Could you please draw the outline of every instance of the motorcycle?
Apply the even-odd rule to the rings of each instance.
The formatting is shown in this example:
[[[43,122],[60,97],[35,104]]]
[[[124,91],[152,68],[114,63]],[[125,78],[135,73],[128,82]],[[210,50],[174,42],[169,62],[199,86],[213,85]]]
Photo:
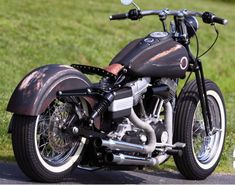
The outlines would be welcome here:
[[[215,26],[215,23],[226,25],[228,21],[218,17],[210,12],[198,12],[186,10],[171,10],[167,9],[142,11],[133,0],[121,0],[122,4],[136,6],[127,13],[110,16],[110,20],[120,20],[129,19],[135,21],[151,15],[159,16],[164,31],[150,33],[146,37],[137,39],[131,42],[115,56],[107,68],[103,69],[98,67],[76,64],[70,66],[62,65],[49,65],[38,68],[26,75],[16,88],[10,99],[7,110],[13,113],[8,132],[12,134],[12,142],[15,158],[22,171],[33,180],[43,182],[58,182],[70,174],[73,169],[80,168],[87,170],[108,169],[134,169],[164,164],[172,155],[179,171],[187,179],[199,180],[207,178],[216,168],[220,160],[224,145],[226,129],[226,112],[223,96],[218,86],[212,81],[204,78],[202,62],[200,58],[213,47],[218,37],[219,33]],[[213,26],[217,34],[216,39],[210,48],[203,54],[199,55],[199,44],[197,36],[199,25],[196,17],[202,18],[203,22]],[[197,52],[194,57],[190,48],[190,42],[193,37],[197,40]],[[86,74],[100,76],[100,81],[96,83],[91,83]],[[187,79],[181,91],[177,94],[177,89],[180,79]],[[168,31],[166,21],[169,15],[173,17]],[[191,74],[195,74],[195,79],[190,81]]]

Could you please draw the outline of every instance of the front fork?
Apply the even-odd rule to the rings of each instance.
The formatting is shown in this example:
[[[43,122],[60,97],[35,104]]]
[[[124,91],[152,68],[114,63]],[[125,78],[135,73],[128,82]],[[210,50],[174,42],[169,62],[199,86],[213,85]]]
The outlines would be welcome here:
[[[194,70],[196,78],[197,85],[198,89],[199,97],[201,104],[202,111],[205,127],[206,136],[209,136],[213,134],[213,127],[211,119],[211,114],[210,112],[208,100],[206,88],[205,81],[202,64],[200,60],[199,59],[195,59],[194,66]]]
[[[185,46],[188,51],[190,60],[193,65],[191,69],[191,71],[195,73],[198,90],[200,102],[201,102],[202,113],[205,127],[206,136],[210,136],[214,134],[215,129],[213,128],[209,106],[207,92],[205,82],[204,74],[201,60],[198,58],[193,56],[188,43]]]

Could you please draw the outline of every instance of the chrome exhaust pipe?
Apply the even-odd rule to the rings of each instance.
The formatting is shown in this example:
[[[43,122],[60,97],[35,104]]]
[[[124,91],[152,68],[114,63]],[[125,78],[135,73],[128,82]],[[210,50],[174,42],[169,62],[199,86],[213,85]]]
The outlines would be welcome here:
[[[131,112],[131,113],[129,117],[130,121],[138,128],[143,129],[147,135],[148,139],[148,144],[143,146],[144,148],[144,153],[150,154],[155,150],[156,146],[156,137],[155,132],[152,126],[149,124],[143,121],[138,117],[132,107]]]
[[[147,145],[139,145],[126,142],[122,141],[116,141],[111,139],[107,140],[104,140],[99,138],[95,140],[94,144],[96,147],[100,147],[104,146],[107,147],[112,150],[119,151],[134,152],[138,152],[146,154],[152,153],[156,148],[157,146],[155,133],[152,127],[141,120],[137,117],[133,110],[131,114],[130,119],[137,127],[142,129],[146,131],[148,138],[149,136],[149,141]],[[152,164],[160,164],[166,161],[169,157],[169,155],[167,154],[160,155],[155,158],[137,158],[132,156],[128,156],[121,154],[119,155],[113,155],[113,162],[116,162],[117,164],[128,163],[128,161],[132,164],[133,161],[141,163],[146,162],[144,165],[152,166],[150,165]],[[164,106],[165,106],[165,115],[166,121],[165,119],[167,129],[169,136],[169,138],[165,146],[169,145],[169,148],[172,144],[173,132],[172,124],[173,120],[172,114],[173,116],[173,110],[171,105],[168,101]],[[143,164],[138,164],[141,165]]]
[[[112,150],[118,151],[135,152],[146,153],[145,150],[144,146],[143,145],[139,145],[126,142],[122,141],[116,141],[111,139],[107,140],[104,140],[99,138],[97,139],[96,139],[94,143],[95,147],[99,148],[100,147],[107,147]]]
[[[155,150],[156,146],[156,137],[155,132],[151,125],[146,123],[140,119],[138,117],[135,113],[133,109],[131,109],[131,113],[129,118],[132,123],[137,127],[144,130],[147,134],[148,140],[149,138],[148,143],[147,145],[139,145],[125,142],[121,141],[116,141],[111,139],[107,140],[105,140],[99,139],[95,140],[95,146],[98,147],[104,146],[110,148],[111,150],[122,151],[134,152],[138,152],[146,154],[150,154]]]
[[[168,139],[167,143],[168,145],[172,145],[173,141],[173,110],[172,106],[170,102],[168,102],[164,104],[165,112],[165,121],[168,134]],[[164,155],[160,155],[156,157],[159,163],[160,164],[164,163],[170,156],[167,154],[162,154]],[[167,148],[168,150],[168,147]]]
[[[153,166],[157,164],[158,164],[158,162],[156,158],[147,158],[131,156],[122,154],[117,155],[110,153],[106,155],[106,158],[105,156],[107,162],[111,162],[119,165],[132,165],[139,166],[137,165],[144,166]]]

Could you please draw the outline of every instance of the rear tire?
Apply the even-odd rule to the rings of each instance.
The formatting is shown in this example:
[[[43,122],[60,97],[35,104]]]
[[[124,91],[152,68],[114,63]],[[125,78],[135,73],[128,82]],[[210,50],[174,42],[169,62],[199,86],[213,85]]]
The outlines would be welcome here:
[[[213,127],[214,127],[220,130],[213,135],[209,137],[205,137],[205,129],[200,107],[201,107],[198,93],[197,84],[195,80],[188,83],[182,91],[180,95],[177,103],[176,112],[174,134],[174,142],[172,143],[179,142],[186,143],[186,147],[184,148],[182,157],[174,156],[174,159],[177,167],[181,174],[188,179],[195,180],[201,180],[206,178],[214,171],[218,164],[223,150],[225,136],[226,130],[226,117],[224,101],[222,94],[220,90],[216,84],[211,81],[207,80],[205,81],[206,86],[207,94],[209,102],[209,106],[211,114]]]
[[[17,162],[19,166],[26,175],[33,180],[41,182],[46,182],[53,183],[61,181],[65,177],[69,175],[76,164],[84,147],[86,139],[82,137],[79,141],[77,140],[68,140],[73,137],[71,137],[67,134],[60,132],[58,126],[61,122],[56,123],[51,117],[56,110],[54,109],[45,120],[40,121],[42,115],[36,117],[19,115],[14,114],[12,118],[12,139],[13,149],[15,156]],[[63,111],[61,115],[66,114]]]

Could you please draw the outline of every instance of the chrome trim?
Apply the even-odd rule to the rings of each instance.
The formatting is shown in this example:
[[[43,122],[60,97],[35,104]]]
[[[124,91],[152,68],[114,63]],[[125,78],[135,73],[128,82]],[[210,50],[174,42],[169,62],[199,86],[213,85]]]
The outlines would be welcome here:
[[[134,156],[127,155],[121,154],[117,155],[113,154],[109,154],[106,158],[106,159],[108,162],[112,162],[120,165],[140,165],[149,166],[153,166],[157,164],[158,164],[158,163],[157,159],[153,158],[136,157]]]
[[[95,140],[95,145],[96,147],[100,147],[104,146],[107,147],[112,150],[119,151],[136,152],[146,153],[145,152],[145,150],[143,145],[139,145],[126,142],[122,141],[117,141],[110,139],[108,140],[99,139]]]
[[[115,112],[123,110],[130,109],[133,107],[133,98],[132,96],[130,97],[124,98],[122,99],[114,100],[110,106],[109,106],[108,110],[112,112]]]

